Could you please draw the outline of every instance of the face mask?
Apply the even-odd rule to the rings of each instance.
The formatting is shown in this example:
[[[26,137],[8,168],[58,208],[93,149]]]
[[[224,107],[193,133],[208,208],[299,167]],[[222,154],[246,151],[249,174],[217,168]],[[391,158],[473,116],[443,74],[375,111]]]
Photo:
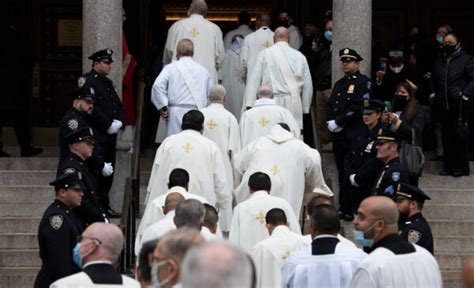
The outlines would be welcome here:
[[[371,229],[376,225],[378,221],[377,221],[371,225],[365,230],[364,231],[354,230],[353,231],[354,242],[355,242],[357,246],[364,247],[370,247],[373,245],[374,239],[367,239],[364,237],[364,233],[365,233]]]
[[[443,46],[443,51],[447,54],[445,55],[450,55],[454,53],[456,49],[456,45],[452,45],[446,44],[448,45]]]
[[[80,268],[82,268],[83,263],[83,259],[94,251],[94,249],[90,251],[84,255],[79,255],[79,251],[81,246],[81,243],[77,243],[75,247],[73,249],[73,262]],[[92,242],[87,243],[88,244]]]
[[[165,279],[166,280],[160,281],[158,278],[158,271],[159,267],[164,265],[168,263],[169,260],[165,260],[157,262],[155,261],[152,262],[151,273],[152,287],[155,288],[160,288],[169,283],[174,276],[175,275],[171,275]]]
[[[439,35],[436,35],[436,39],[437,43],[441,45],[442,43],[443,45],[443,36]]]
[[[330,42],[332,42],[333,32],[334,31],[328,31],[330,30],[324,32],[324,36],[326,39],[327,40]]]
[[[391,66],[389,66],[392,72],[396,74],[398,74],[402,71],[403,67],[403,65],[402,65],[399,67],[394,67],[390,65]]]
[[[396,94],[394,97],[394,101],[392,109],[394,111],[402,111],[404,110],[406,106],[408,101],[408,97],[404,95],[400,94]]]

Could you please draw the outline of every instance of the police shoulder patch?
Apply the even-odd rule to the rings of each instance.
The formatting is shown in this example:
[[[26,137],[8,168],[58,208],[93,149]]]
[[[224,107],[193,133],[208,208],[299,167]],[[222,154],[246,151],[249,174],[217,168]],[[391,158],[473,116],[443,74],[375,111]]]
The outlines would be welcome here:
[[[410,229],[408,232],[408,239],[407,239],[409,243],[416,244],[422,237],[422,233],[419,231],[414,229]]]
[[[76,118],[72,118],[74,119],[71,119],[67,121],[67,126],[70,127],[68,128],[72,130],[76,130],[78,129],[79,123],[77,119]]]
[[[55,230],[59,230],[62,226],[63,222],[63,216],[61,215],[53,215],[49,217],[49,223],[51,227]]]
[[[400,179],[400,172],[392,172],[392,175],[391,176],[393,181],[398,182]]]

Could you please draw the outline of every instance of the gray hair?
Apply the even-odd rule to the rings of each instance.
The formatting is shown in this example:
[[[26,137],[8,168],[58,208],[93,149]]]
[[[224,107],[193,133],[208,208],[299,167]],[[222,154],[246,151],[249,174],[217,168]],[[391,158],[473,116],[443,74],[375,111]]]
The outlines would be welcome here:
[[[205,212],[205,208],[203,204],[199,201],[194,199],[188,199],[181,202],[176,206],[175,213],[174,221],[177,228],[184,227],[182,226],[193,228],[200,230],[204,220]]]
[[[182,284],[184,288],[250,288],[253,284],[253,272],[252,263],[248,255],[238,248],[231,245],[225,242],[208,242],[200,246],[192,248],[186,255],[181,266],[182,270],[181,275]]]
[[[161,256],[165,258],[172,258],[178,263],[175,263],[179,265],[189,249],[194,246],[202,244],[204,240],[199,231],[195,229],[186,227],[183,227],[176,230],[173,230],[164,235],[159,241],[156,248]]]
[[[188,12],[189,15],[194,14],[198,14],[206,17],[208,9],[207,3],[203,0],[193,0],[191,4],[190,5]]]
[[[226,90],[224,86],[219,84],[215,84],[210,90],[209,95],[209,101],[212,102],[216,102],[223,101],[226,95]]]
[[[176,49],[180,56],[188,56],[192,57],[194,53],[194,45],[192,41],[190,39],[184,38],[179,41]]]
[[[259,88],[257,93],[259,98],[271,98],[273,96],[273,92],[272,87],[268,84],[262,84]]]

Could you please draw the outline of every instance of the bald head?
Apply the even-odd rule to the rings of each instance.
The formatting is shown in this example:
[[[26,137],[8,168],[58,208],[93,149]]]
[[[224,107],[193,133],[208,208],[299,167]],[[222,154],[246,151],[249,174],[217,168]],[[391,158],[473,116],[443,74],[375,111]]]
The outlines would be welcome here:
[[[289,33],[287,28],[283,27],[279,27],[275,30],[274,37],[274,41],[275,43],[281,41],[289,42]]]
[[[223,85],[217,84],[210,89],[209,96],[209,101],[213,103],[219,103],[223,104],[225,100],[226,93],[227,93],[225,88]]]
[[[257,94],[257,99],[266,98],[272,99],[273,97],[273,92],[272,87],[268,84],[262,84],[259,88]]]
[[[270,14],[265,12],[266,13],[262,13],[259,15],[258,16],[256,20],[256,24],[257,28],[264,27],[264,26],[269,27],[271,23],[271,18]]]
[[[379,219],[384,220],[386,224],[397,224],[398,222],[399,214],[398,209],[396,204],[393,200],[388,197],[384,196],[373,196],[365,199],[361,204],[366,204],[363,206],[367,208],[370,214]]]
[[[182,39],[178,42],[176,50],[176,56],[178,60],[180,57],[187,56],[192,57],[194,52],[194,47],[193,42],[189,39]]]
[[[165,214],[166,214],[170,211],[175,210],[176,206],[181,202],[185,200],[185,199],[180,193],[174,192],[168,194],[165,200],[165,204],[163,208],[164,215]]]
[[[91,261],[104,260],[109,260],[113,263],[116,263],[121,252],[123,247],[124,241],[123,235],[121,229],[117,225],[108,223],[101,223],[97,222],[88,226],[82,234],[84,239],[89,239],[93,238],[98,239],[101,243],[96,250],[95,250],[84,259],[84,264]]]
[[[470,257],[464,264],[463,266],[462,275],[463,287],[465,288],[469,288],[474,287],[474,257]]]

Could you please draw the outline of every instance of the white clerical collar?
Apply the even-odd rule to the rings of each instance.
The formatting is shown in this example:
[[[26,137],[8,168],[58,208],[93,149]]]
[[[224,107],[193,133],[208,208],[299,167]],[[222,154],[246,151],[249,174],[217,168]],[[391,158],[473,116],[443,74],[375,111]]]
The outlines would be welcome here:
[[[255,106],[272,105],[276,105],[276,101],[274,99],[266,98],[260,98],[256,100],[254,104],[254,108]]]
[[[262,190],[258,190],[260,191],[256,191],[251,194],[250,197],[254,197],[258,196],[269,195],[268,191]]]
[[[88,266],[96,264],[107,264],[112,265],[112,262],[111,261],[103,260],[99,260],[95,261],[92,261],[85,264],[84,265],[82,268],[83,269],[87,267]]]
[[[329,234],[320,234],[322,235],[317,235],[317,236],[313,238],[313,240],[321,238],[337,238],[337,236]]]
[[[197,131],[193,129],[185,129],[187,130],[183,130],[181,133],[196,134],[202,135],[200,131]]]
[[[288,226],[284,225],[280,225],[276,227],[275,227],[273,231],[272,232],[272,236],[276,235],[277,234],[285,234],[290,231]]]
[[[212,103],[208,106],[210,107],[211,106],[215,107],[224,108],[224,105],[221,103]]]
[[[169,189],[168,188],[167,194],[173,193],[174,192],[183,193],[187,193],[187,191],[184,187],[178,186],[174,186]]]
[[[283,40],[281,40],[274,43],[276,45],[289,46],[289,43]]]
[[[197,14],[193,14],[188,17],[193,18],[202,18],[203,20],[204,16],[203,15]]]

